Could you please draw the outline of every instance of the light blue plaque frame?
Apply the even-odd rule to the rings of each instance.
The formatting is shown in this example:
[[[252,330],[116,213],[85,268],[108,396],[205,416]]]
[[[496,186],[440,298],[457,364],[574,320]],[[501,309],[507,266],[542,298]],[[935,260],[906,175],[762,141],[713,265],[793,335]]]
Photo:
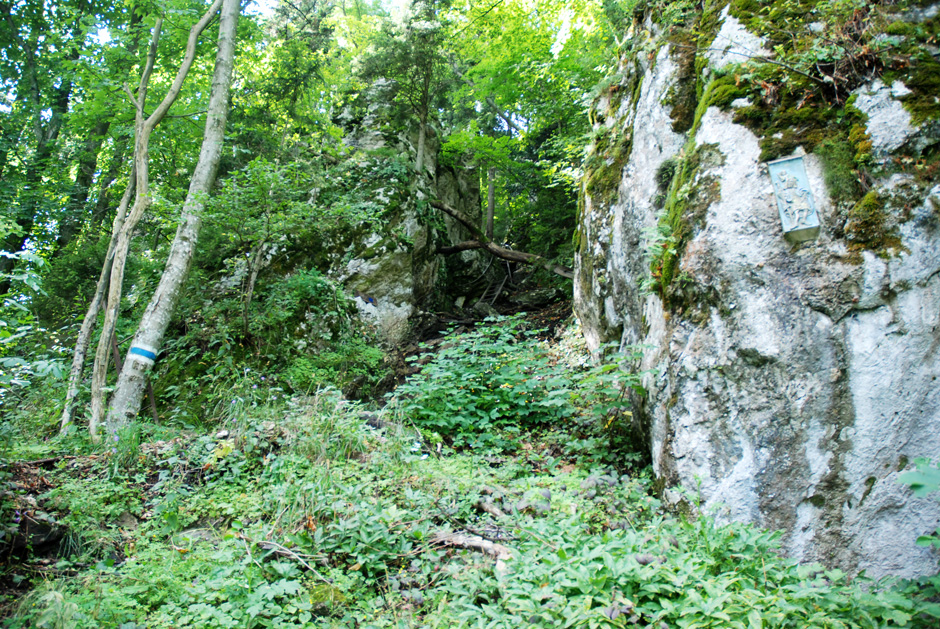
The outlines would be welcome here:
[[[767,162],[768,171],[772,181],[776,200],[785,238],[794,243],[803,242],[817,238],[820,232],[820,223],[809,184],[802,156],[797,156]]]

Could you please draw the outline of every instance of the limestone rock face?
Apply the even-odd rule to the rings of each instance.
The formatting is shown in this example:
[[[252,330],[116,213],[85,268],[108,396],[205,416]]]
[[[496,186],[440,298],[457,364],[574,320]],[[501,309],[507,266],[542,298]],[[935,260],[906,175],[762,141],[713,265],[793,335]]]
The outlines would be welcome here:
[[[940,505],[935,499],[916,499],[896,478],[919,457],[940,458],[940,186],[925,187],[903,173],[874,183],[882,199],[906,199],[892,247],[874,252],[853,245],[844,235],[845,212],[830,201],[820,161],[812,154],[803,157],[822,228],[819,239],[795,247],[784,239],[771,182],[754,132],[733,122],[733,113],[712,107],[702,112],[690,136],[672,131],[668,101],[678,75],[673,53],[664,48],[637,67],[642,83],[634,100],[613,110],[605,97],[596,106],[610,115],[596,124],[629,131],[633,145],[611,196],[585,191],[576,260],[575,309],[592,348],[608,341],[642,345],[647,395],[634,408],[647,428],[655,472],[665,483],[666,502],[680,500],[677,486],[700,492],[704,509],[725,517],[785,531],[784,548],[793,557],[875,575],[915,576],[936,573],[937,557],[914,541],[939,525]],[[696,216],[690,238],[680,254],[672,298],[646,288],[655,251],[663,163],[697,154],[697,170],[682,192]],[[882,134],[883,113],[899,114],[891,93],[904,93],[903,85],[864,87],[859,107],[870,107],[869,131],[879,152],[889,153],[899,137]],[[727,62],[735,41],[749,41],[738,25],[726,22],[710,62],[713,68]],[[918,135],[907,116],[903,143]]]
[[[911,124],[911,116],[897,99],[911,93],[902,82],[896,81],[891,87],[887,86],[880,80],[876,80],[860,90],[854,105],[869,117],[868,130],[872,140],[873,148],[882,155],[901,147],[916,131]]]

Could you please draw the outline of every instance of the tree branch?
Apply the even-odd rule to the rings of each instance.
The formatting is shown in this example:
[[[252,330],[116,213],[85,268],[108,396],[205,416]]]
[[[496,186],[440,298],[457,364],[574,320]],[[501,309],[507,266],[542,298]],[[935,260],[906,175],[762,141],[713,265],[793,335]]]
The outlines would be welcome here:
[[[570,268],[555,264],[538,255],[514,250],[495,244],[467,217],[458,210],[438,201],[429,201],[431,206],[444,212],[456,220],[471,232],[476,240],[463,242],[451,247],[443,247],[438,250],[439,253],[455,253],[461,251],[473,249],[483,249],[495,256],[504,260],[537,266],[566,278],[573,279],[573,272]]]
[[[199,21],[191,28],[186,47],[184,59],[172,84],[166,96],[146,122],[150,129],[154,128],[166,114],[178,95],[196,55],[196,49],[199,37],[218,11],[222,4],[222,0],[215,0]],[[145,99],[141,98],[142,104]]]

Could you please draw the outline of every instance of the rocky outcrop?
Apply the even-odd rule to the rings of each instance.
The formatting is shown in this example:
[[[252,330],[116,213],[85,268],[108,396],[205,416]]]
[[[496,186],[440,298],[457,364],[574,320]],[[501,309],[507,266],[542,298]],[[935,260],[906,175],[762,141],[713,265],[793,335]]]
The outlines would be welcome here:
[[[708,96],[737,47],[753,52],[760,43],[726,12],[708,56],[695,120],[688,132],[674,131],[673,100],[681,77],[681,49],[664,43],[653,53],[621,61],[620,82],[632,95],[627,102],[617,102],[618,89],[604,94],[596,104],[596,138],[609,131],[629,140],[624,162],[604,158],[595,142],[593,170],[586,175],[576,260],[575,309],[592,348],[609,341],[642,346],[645,395],[635,406],[647,429],[655,473],[663,483],[667,502],[682,501],[680,489],[699,493],[704,511],[785,531],[784,547],[791,556],[876,575],[914,576],[937,572],[937,557],[914,541],[940,524],[940,502],[916,498],[896,479],[918,457],[938,457],[940,446],[940,188],[906,173],[890,174],[890,152],[934,142],[927,124],[916,126],[897,100],[906,94],[903,84],[869,84],[858,90],[858,107],[867,113],[867,132],[886,175],[871,181],[872,191],[852,206],[831,201],[822,161],[815,153],[803,156],[810,188],[823,228],[817,240],[794,246],[785,239],[758,134],[735,121],[735,109],[750,105],[742,98],[709,107]],[[613,167],[618,173],[609,186],[597,186],[599,171]],[[874,222],[879,238],[860,233]]]
[[[422,173],[412,173],[408,183],[380,191],[375,198],[380,202],[396,205],[387,223],[371,225],[331,253],[330,275],[341,283],[348,294],[353,296],[362,317],[374,326],[381,341],[392,347],[409,336],[413,319],[419,316],[446,284],[441,258],[436,251],[441,240],[459,242],[468,236],[455,221],[444,218],[445,235],[435,233],[432,209],[425,207],[428,197],[442,200],[469,216],[480,217],[478,176],[474,168],[461,169],[438,164],[438,143],[434,135],[429,133]],[[346,142],[357,150],[374,151],[393,149],[402,154],[416,154],[417,132],[405,135],[381,130],[388,129],[387,114],[380,103],[390,100],[384,92],[385,82],[379,82],[366,96],[366,113]],[[478,253],[468,251],[460,255],[466,271],[471,274],[479,258]],[[354,116],[348,116],[347,124],[351,124]]]

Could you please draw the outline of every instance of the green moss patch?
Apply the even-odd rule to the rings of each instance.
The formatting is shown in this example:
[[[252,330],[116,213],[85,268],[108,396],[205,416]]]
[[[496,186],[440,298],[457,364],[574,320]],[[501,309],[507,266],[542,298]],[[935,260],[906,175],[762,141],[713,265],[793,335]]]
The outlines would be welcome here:
[[[706,144],[696,147],[687,147],[688,153],[667,169],[661,169],[661,173],[674,172],[665,201],[665,208],[655,232],[649,240],[651,278],[649,288],[659,293],[666,303],[676,294],[672,283],[677,279],[679,261],[686,245],[697,229],[703,227],[708,207],[720,199],[720,183],[716,177],[707,173],[712,169],[721,165],[725,159],[715,144]]]
[[[864,121],[862,114],[853,108],[835,108],[824,102],[809,103],[791,93],[784,93],[776,104],[769,105],[766,101],[735,110],[734,121],[747,127],[760,137],[761,162],[789,155],[799,146],[810,153],[820,144],[842,136],[846,138],[853,125]]]
[[[940,119],[940,63],[929,54],[925,53],[915,60],[909,70],[900,78],[912,93],[900,99],[904,106],[912,114],[912,121],[916,126],[927,121]]]
[[[683,133],[692,128],[697,102],[697,89],[696,62],[697,52],[696,37],[693,31],[684,29],[676,32],[670,39],[672,56],[677,66],[676,81],[671,87],[665,99],[663,104],[671,107],[670,116],[673,121],[672,130],[677,133]]]
[[[897,80],[903,82],[912,93],[900,99],[912,116],[912,122],[917,125],[928,121],[940,119],[940,63],[931,53],[931,47],[935,47],[940,34],[940,18],[935,17],[921,22],[911,22],[904,20],[898,20],[888,23],[884,28],[885,33],[892,38],[896,46],[896,62],[885,72],[884,81],[889,84]]]
[[[890,248],[898,249],[901,245],[898,236],[887,211],[885,199],[875,191],[870,191],[849,210],[845,231],[846,239],[858,249],[862,248],[880,251],[884,251]]]
[[[751,96],[751,91],[747,85],[741,84],[734,74],[729,74],[718,78],[713,82],[709,95],[709,106],[714,106],[726,111],[730,109],[732,104],[735,100]]]
[[[596,131],[585,162],[585,191],[596,200],[609,203],[615,199],[624,167],[631,153],[633,133],[632,127],[623,130],[616,124],[614,127],[601,126]],[[641,81],[638,73],[632,72],[617,85],[617,94],[631,96],[631,105],[639,96]],[[616,99],[609,99],[605,112],[595,112],[596,118],[601,119],[615,116],[620,107],[622,95]]]
[[[616,196],[623,169],[632,149],[632,129],[620,134],[618,138],[612,138],[613,130],[607,129],[605,133],[596,143],[586,162],[586,190],[593,198],[607,202],[612,202]]]
[[[823,166],[824,180],[830,196],[835,203],[852,202],[857,199],[860,193],[860,187],[856,167],[854,147],[845,138],[835,137],[824,140],[818,145],[814,152],[821,159]]]

